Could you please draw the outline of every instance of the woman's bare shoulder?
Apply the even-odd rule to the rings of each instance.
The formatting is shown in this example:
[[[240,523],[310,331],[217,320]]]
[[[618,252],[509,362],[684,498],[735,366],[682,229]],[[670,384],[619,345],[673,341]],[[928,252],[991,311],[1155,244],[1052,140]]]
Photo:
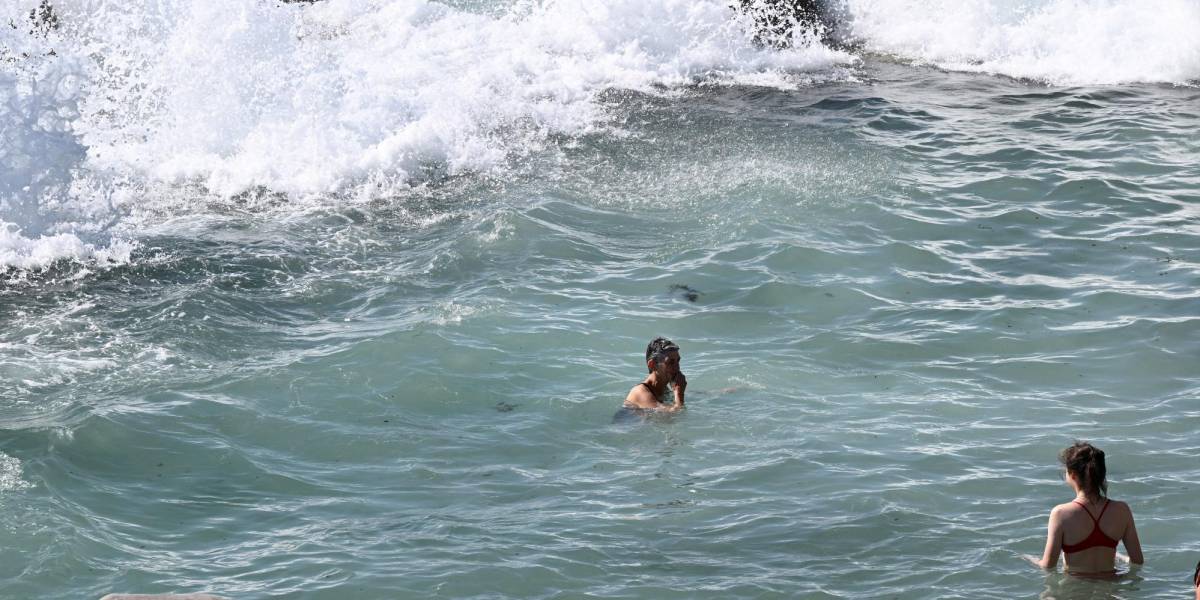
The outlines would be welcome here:
[[[1124,514],[1131,515],[1132,513],[1131,507],[1125,502],[1117,500],[1110,500],[1111,507],[1110,510],[1114,510],[1120,513]]]
[[[1053,507],[1050,513],[1050,520],[1053,522],[1063,522],[1063,520],[1070,518],[1074,512],[1073,508],[1077,506],[1073,503],[1070,502],[1059,504]]]
[[[1078,508],[1078,504],[1074,502],[1064,502],[1066,503],[1057,504],[1052,510],[1052,514],[1056,513],[1073,512]]]

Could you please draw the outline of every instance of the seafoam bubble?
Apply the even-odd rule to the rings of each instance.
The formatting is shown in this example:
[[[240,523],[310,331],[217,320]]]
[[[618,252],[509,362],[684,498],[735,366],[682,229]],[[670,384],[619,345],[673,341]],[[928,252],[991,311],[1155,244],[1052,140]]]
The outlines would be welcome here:
[[[487,309],[487,307],[460,303],[452,301],[444,301],[431,306],[425,322],[441,327],[461,324],[463,320],[471,317]]]
[[[0,452],[0,492],[32,488],[32,484],[22,479],[22,466],[19,460]]]

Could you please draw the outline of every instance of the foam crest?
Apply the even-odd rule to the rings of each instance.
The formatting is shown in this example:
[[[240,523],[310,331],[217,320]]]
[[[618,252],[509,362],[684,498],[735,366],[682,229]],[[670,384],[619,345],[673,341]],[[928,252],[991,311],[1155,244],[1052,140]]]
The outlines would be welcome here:
[[[0,273],[6,268],[15,268],[21,270],[44,270],[61,261],[69,261],[100,266],[108,266],[128,264],[136,244],[125,240],[115,240],[106,246],[99,247],[85,242],[75,234],[62,233],[29,238],[22,236],[14,224],[0,222]]]
[[[1200,31],[1200,5],[1193,0],[845,0],[849,33],[872,51],[893,54],[955,70],[990,73],[1067,85],[1101,85],[1140,82],[1190,83],[1200,80],[1200,40],[1194,32]]]

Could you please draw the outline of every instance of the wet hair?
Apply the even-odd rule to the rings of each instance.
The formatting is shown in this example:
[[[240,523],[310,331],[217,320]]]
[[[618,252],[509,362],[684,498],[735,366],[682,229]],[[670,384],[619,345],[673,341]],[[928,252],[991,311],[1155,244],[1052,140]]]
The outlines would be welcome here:
[[[1073,475],[1086,495],[1091,498],[1106,497],[1107,491],[1105,453],[1099,449],[1086,442],[1076,441],[1073,445],[1063,450],[1059,455],[1059,461],[1063,464],[1067,471]]]
[[[678,351],[679,347],[670,340],[664,337],[656,337],[646,346],[646,359],[647,363],[652,359],[656,361],[664,357],[669,353],[673,351]],[[647,365],[649,371],[649,366]]]
[[[1200,587],[1200,562],[1198,562],[1195,571],[1193,575],[1193,585],[1196,587]]]

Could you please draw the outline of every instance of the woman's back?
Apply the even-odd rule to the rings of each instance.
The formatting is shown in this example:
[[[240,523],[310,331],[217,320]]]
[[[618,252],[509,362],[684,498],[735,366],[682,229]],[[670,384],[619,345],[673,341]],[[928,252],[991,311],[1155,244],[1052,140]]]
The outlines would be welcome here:
[[[1062,548],[1067,570],[1076,573],[1094,573],[1111,572],[1115,569],[1116,544],[1124,538],[1132,520],[1131,509],[1123,502],[1104,499],[1097,502],[1074,501],[1055,507],[1062,519]]]

